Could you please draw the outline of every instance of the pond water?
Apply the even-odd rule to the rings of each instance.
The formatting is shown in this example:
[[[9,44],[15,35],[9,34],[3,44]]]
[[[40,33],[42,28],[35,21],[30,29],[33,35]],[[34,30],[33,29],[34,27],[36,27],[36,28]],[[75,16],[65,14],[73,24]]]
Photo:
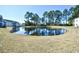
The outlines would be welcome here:
[[[9,32],[19,34],[26,35],[39,36],[46,36],[59,35],[64,34],[66,31],[66,29],[60,28],[55,28],[53,29],[45,27],[43,28],[38,28],[40,27],[36,28],[28,28],[19,27],[15,28],[11,28],[13,29]]]

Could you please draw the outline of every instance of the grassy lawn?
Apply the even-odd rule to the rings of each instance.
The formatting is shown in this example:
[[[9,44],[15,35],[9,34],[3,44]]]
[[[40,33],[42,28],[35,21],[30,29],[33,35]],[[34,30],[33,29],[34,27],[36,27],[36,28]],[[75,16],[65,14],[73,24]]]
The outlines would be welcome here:
[[[60,52],[64,53],[65,52],[79,52],[79,28],[75,28],[71,26],[70,27],[68,26],[63,27],[65,26],[51,26],[49,27],[56,28],[63,28],[67,29],[67,32],[66,33],[62,35],[50,36],[32,36],[18,35],[14,33],[11,33],[9,32],[11,28],[0,28],[0,52],[40,52],[38,53],[42,52],[46,52],[44,53],[48,52],[52,53],[53,52],[58,52],[56,53]]]

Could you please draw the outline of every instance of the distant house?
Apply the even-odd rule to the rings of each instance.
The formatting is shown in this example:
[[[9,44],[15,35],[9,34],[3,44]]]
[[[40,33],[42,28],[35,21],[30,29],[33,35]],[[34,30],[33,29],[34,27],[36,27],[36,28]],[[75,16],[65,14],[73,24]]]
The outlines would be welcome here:
[[[3,18],[0,14],[0,27],[14,27],[12,26],[19,27],[20,25],[20,23],[15,21],[4,19]]]
[[[0,19],[0,27],[6,27],[6,25],[5,21],[1,21]]]
[[[79,18],[75,18],[74,21],[74,25],[75,27],[79,27]]]
[[[0,15],[0,27],[6,27],[5,21],[3,19],[2,15]]]
[[[21,24],[15,21],[3,19],[4,20],[0,21],[0,27],[11,27],[15,26],[19,27],[20,25]]]
[[[5,18],[6,27],[11,27],[15,26],[19,27],[20,25],[20,23],[15,21],[10,20],[6,20]]]

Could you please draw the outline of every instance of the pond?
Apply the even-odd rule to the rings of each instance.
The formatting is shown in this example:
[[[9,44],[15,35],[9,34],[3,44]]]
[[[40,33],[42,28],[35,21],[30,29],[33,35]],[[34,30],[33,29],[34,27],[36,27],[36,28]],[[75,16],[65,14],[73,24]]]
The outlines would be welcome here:
[[[48,28],[48,27],[37,27],[37,28],[23,28],[23,27],[19,27],[19,28],[17,27],[17,28],[13,28],[11,31],[13,31],[13,33],[16,33],[16,34],[22,34],[22,35],[32,35],[32,36],[52,36],[52,35],[61,35],[61,34],[64,34],[66,32],[66,29],[63,29],[63,28],[54,28],[53,30],[52,28]],[[13,30],[14,30],[14,31]]]

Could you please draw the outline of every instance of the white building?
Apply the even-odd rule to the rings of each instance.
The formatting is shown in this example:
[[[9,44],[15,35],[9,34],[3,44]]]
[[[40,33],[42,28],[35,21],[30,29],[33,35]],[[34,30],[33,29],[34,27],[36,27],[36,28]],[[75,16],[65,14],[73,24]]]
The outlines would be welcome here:
[[[74,21],[74,25],[75,27],[79,27],[79,18],[75,18]]]

